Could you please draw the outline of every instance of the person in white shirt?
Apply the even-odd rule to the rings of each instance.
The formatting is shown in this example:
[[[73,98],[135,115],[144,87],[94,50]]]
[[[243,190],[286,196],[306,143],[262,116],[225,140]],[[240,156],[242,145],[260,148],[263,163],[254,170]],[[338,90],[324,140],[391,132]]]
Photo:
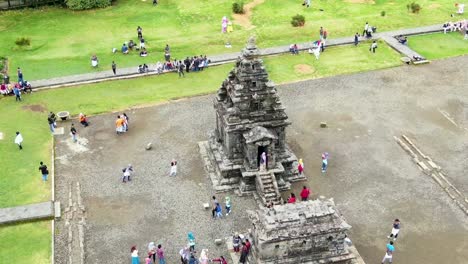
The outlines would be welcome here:
[[[16,143],[19,147],[19,150],[22,150],[23,149],[22,145],[23,139],[22,134],[21,136],[20,132],[17,131],[16,134],[15,141],[14,139],[15,145]]]

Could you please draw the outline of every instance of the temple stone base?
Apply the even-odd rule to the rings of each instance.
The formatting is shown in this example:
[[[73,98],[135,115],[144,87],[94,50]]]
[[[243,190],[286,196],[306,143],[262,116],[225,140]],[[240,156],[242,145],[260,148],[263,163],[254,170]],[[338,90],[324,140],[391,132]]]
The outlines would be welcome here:
[[[327,200],[314,200],[292,204],[276,205],[271,208],[262,208],[254,212],[250,211],[249,216],[253,225],[250,236],[253,241],[252,253],[256,264],[294,264],[298,263],[315,264],[323,263],[356,264],[363,264],[364,262],[355,248],[345,243],[346,233],[351,227],[337,210],[332,199]]]

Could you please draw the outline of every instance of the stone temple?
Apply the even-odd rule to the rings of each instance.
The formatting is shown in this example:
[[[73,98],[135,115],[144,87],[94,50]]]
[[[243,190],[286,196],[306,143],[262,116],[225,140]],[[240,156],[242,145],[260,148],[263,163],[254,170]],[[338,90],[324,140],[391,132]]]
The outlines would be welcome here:
[[[347,231],[351,228],[337,210],[332,199],[322,199],[310,201],[300,202],[292,204],[276,205],[271,208],[262,208],[253,212],[249,212],[252,223],[251,236],[253,241],[252,248],[253,258],[257,264],[294,264],[301,263],[310,264],[329,263],[352,264],[363,264],[364,262],[354,246],[350,246],[345,241]]]
[[[242,56],[237,59],[235,68],[231,71],[220,87],[214,100],[214,107],[216,111],[216,128],[207,142],[199,142],[200,150],[205,162],[205,166],[210,175],[214,188],[218,191],[237,189],[242,193],[257,193],[265,204],[271,202],[278,204],[282,202],[280,191],[290,189],[290,182],[305,180],[305,176],[298,173],[296,156],[291,152],[286,143],[286,129],[290,122],[272,81],[269,80],[254,39],[250,38],[246,46],[242,51]],[[266,154],[266,163],[262,169],[260,165],[262,152]]]

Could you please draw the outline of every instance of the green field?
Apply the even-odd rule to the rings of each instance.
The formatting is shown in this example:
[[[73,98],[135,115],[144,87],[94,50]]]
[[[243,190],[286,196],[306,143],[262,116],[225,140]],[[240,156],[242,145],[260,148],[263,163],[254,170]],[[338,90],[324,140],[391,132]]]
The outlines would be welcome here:
[[[251,20],[255,28],[247,30],[234,21],[234,32],[227,34],[221,34],[221,20],[224,15],[232,18],[231,1],[225,0],[210,1],[204,0],[180,1],[162,0],[157,7],[153,7],[150,1],[142,1],[120,0],[109,8],[79,12],[57,7],[46,7],[4,12],[0,12],[0,33],[2,37],[0,44],[0,55],[9,57],[9,72],[14,80],[16,67],[22,67],[26,80],[31,80],[83,73],[99,70],[109,70],[113,59],[119,67],[136,66],[144,62],[154,63],[159,60],[163,60],[163,50],[166,43],[170,44],[173,57],[178,58],[202,54],[216,54],[237,51],[242,47],[249,35],[254,34],[258,37],[259,47],[265,47],[310,41],[318,39],[318,28],[323,25],[328,31],[330,38],[353,35],[357,31],[361,32],[366,21],[381,31],[441,23],[451,19],[449,15],[455,11],[453,0],[424,0],[416,1],[423,7],[419,14],[408,13],[406,6],[410,1],[382,0],[371,1],[331,0],[312,1],[312,8],[306,9],[301,5],[302,1],[292,0],[268,0],[253,9]],[[112,48],[120,49],[123,42],[130,39],[137,40],[136,28],[139,24],[142,28],[149,52],[149,57],[141,58],[134,53],[129,55],[112,54]],[[306,16],[306,25],[301,28],[293,28],[290,24],[291,17],[298,13]],[[26,48],[18,48],[14,42],[19,37],[31,38],[31,46]],[[90,56],[95,53],[100,59],[100,69],[92,69],[90,65]],[[227,49],[223,46],[227,40],[232,43],[233,49]],[[385,11],[387,16],[380,16],[381,11]]]
[[[40,221],[42,222],[25,223],[9,226],[0,226],[0,244],[2,245],[0,248],[0,257],[1,263],[22,263],[47,264],[51,263],[51,221]]]
[[[445,34],[439,33],[415,36],[408,38],[408,43],[409,47],[428,59],[439,59],[452,57],[464,55],[468,54],[468,40],[464,40],[463,34],[456,32]]]

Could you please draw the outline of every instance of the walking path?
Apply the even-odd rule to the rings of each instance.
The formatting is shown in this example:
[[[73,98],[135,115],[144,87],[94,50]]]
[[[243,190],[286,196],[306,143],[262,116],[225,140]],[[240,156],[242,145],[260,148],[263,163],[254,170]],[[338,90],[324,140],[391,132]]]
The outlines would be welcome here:
[[[82,74],[31,81],[32,86],[37,90],[52,88],[82,84],[99,82],[107,80],[112,80],[125,79],[157,74],[154,70],[144,74],[137,73],[137,66],[134,67],[117,69],[118,74],[115,76],[111,70],[93,73]],[[413,51],[409,47],[398,42],[394,37],[401,35],[406,36],[438,32],[442,31],[442,24],[428,26],[406,29],[378,33],[374,33],[372,38],[367,40],[373,40],[382,39],[393,48],[404,55],[410,58],[420,55]],[[240,56],[240,52],[230,53],[209,56],[211,62],[210,66],[218,65],[228,63],[234,61]],[[281,54],[289,52],[289,45],[287,46],[282,46],[260,49],[261,56],[267,56]],[[354,43],[354,36],[341,38],[331,39],[327,40],[326,46],[350,45]],[[312,42],[299,44],[299,50],[307,50],[312,47]],[[154,69],[156,65],[149,65],[150,69]]]
[[[55,206],[58,206],[58,211],[61,204],[48,201],[50,202],[46,202],[40,203],[21,206],[6,208],[0,208],[0,224],[8,224],[21,221],[32,221],[36,220],[49,219],[53,218],[56,214]]]

